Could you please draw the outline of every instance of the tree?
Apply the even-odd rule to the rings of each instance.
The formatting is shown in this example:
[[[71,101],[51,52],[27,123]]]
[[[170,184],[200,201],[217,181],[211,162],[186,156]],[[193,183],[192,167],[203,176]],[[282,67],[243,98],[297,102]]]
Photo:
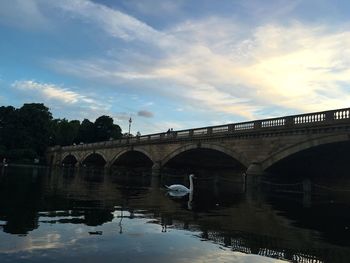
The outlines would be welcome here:
[[[84,143],[89,143],[94,141],[95,135],[95,128],[94,123],[93,123],[87,119],[84,119],[81,124],[79,128],[78,133],[77,140],[76,138],[77,143],[83,142]]]
[[[78,132],[80,127],[80,121],[76,120],[69,121],[66,119],[54,119],[51,126],[53,131],[52,136],[53,140],[53,144],[56,144],[64,146],[68,145],[72,145],[73,143],[77,141]]]
[[[113,124],[113,118],[109,117],[110,116],[103,115],[96,119],[95,124],[94,122],[95,130],[95,141],[103,141],[108,140],[111,138],[116,139],[121,138],[122,135],[120,126]]]
[[[78,140],[77,139],[80,127],[80,121],[78,120],[73,120],[69,122],[69,125],[72,131],[72,142],[77,143],[78,143]]]
[[[38,155],[43,155],[46,149],[49,142],[51,124],[52,118],[52,114],[50,113],[48,108],[41,103],[32,103],[28,104],[24,104],[18,111],[18,115],[17,115],[19,123],[17,123],[16,130],[21,132],[23,137],[17,137],[22,139],[18,141],[23,141],[22,145],[18,145],[25,148],[29,148],[34,150]]]
[[[16,161],[32,163],[34,158],[43,157],[48,146],[59,145],[69,145],[82,142],[86,143],[121,138],[122,134],[119,126],[113,123],[113,119],[105,115],[101,116],[93,123],[85,118],[81,124],[79,120],[55,119],[53,121],[52,115],[48,108],[43,103],[28,103],[17,109],[11,106],[0,106],[0,158],[7,157],[12,161]]]
[[[10,147],[16,142],[16,138],[14,137],[16,126],[15,128],[16,116],[16,110],[14,107],[10,106],[6,107],[2,106],[1,108],[0,106],[0,145],[5,152],[5,149]]]

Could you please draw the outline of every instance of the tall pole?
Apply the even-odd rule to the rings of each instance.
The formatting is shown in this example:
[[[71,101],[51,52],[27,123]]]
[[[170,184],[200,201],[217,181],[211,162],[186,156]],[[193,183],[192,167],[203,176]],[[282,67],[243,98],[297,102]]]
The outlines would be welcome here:
[[[130,137],[130,131],[132,120],[130,116],[129,123],[129,128],[128,137]]]

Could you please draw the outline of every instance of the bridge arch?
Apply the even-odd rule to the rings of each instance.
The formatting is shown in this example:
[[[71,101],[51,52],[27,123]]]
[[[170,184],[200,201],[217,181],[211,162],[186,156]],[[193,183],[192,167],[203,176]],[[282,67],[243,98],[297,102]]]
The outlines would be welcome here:
[[[134,152],[139,153],[148,158],[152,165],[155,163],[154,158],[145,150],[141,148],[135,148],[131,149],[127,149],[123,150],[120,152],[111,160],[110,165],[112,166],[123,156],[129,153],[133,153]]]
[[[161,165],[164,166],[172,159],[179,155],[180,154],[190,150],[199,149],[205,149],[214,150],[225,154],[229,156],[237,161],[247,168],[249,164],[248,160],[241,154],[229,148],[220,145],[208,143],[201,143],[200,145],[197,143],[192,143],[184,146],[182,146],[178,148],[174,151],[169,154],[163,159],[161,161]]]
[[[269,158],[262,162],[261,166],[263,170],[265,170],[269,168],[273,165],[282,160],[292,155],[305,150],[315,147],[327,144],[334,143],[349,141],[350,141],[350,137],[346,134],[339,134],[337,135],[323,136],[315,139],[309,140],[304,141],[293,145],[283,149],[271,155]]]
[[[100,156],[103,160],[104,161],[104,165],[107,164],[108,160],[103,152],[99,151],[93,151],[86,153],[81,159],[81,164],[84,164],[88,159],[90,157],[94,155],[96,156]]]
[[[60,165],[62,165],[75,166],[79,161],[78,157],[73,153],[67,153],[63,155],[62,158]]]
[[[63,163],[65,159],[69,156],[71,156],[75,158],[78,163],[79,159],[77,155],[75,153],[67,152],[68,153],[64,153],[61,158],[61,163]]]

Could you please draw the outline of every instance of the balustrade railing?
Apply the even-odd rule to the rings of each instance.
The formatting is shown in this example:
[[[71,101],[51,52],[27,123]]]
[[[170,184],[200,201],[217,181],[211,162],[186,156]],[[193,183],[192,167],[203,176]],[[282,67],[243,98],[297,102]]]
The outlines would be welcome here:
[[[187,131],[177,131],[176,133],[176,137],[188,137],[190,133],[190,130],[185,130]]]
[[[151,140],[160,139],[160,134],[156,134],[154,135],[150,135],[150,138]]]
[[[344,109],[340,110],[336,110],[333,115],[335,120],[348,119],[350,118],[350,110],[348,109]]]
[[[139,141],[144,141],[148,140],[148,136],[140,136],[139,139]]]
[[[152,134],[127,138],[116,140],[95,143],[81,144],[69,146],[65,146],[61,149],[67,150],[80,149],[94,147],[105,147],[123,144],[152,142],[166,140],[182,139],[196,137],[196,138],[201,137],[220,136],[224,134],[237,134],[255,131],[274,130],[289,129],[316,126],[332,125],[339,123],[350,122],[350,108],[344,108],[335,110],[313,113],[304,114],[268,119],[239,123],[228,124],[219,126],[212,126],[186,130],[174,131],[170,131],[162,133]],[[51,151],[59,150],[61,146],[51,147]]]
[[[284,126],[285,124],[285,120],[287,119],[283,118],[278,118],[280,119],[274,119],[261,121],[261,126],[262,128],[271,127]]]
[[[202,129],[197,129],[193,130],[193,134],[194,136],[201,135],[206,135],[208,132],[208,128],[200,128]]]
[[[225,125],[227,126],[222,126],[214,127],[213,126],[212,131],[213,135],[215,133],[219,133],[228,132],[229,128],[229,126]]]
[[[254,122],[248,122],[250,123],[245,123],[235,124],[234,126],[234,130],[237,131],[247,130],[254,129]]]
[[[317,114],[312,114],[297,116],[294,117],[294,124],[299,124],[310,123],[321,122],[326,120],[326,114],[324,113],[315,113]]]

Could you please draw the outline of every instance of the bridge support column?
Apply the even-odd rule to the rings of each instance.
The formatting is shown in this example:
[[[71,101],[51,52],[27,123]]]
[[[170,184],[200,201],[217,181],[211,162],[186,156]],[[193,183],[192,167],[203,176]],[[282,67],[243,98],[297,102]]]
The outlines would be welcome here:
[[[259,199],[260,187],[261,181],[261,177],[263,173],[263,171],[260,163],[252,162],[249,166],[245,174],[245,191],[247,195],[248,193],[249,198],[254,200]]]
[[[159,189],[160,187],[160,178],[159,174],[153,174],[152,172],[151,183],[151,188],[154,189]]]
[[[106,162],[105,166],[104,167],[104,168],[109,169],[111,168],[112,163],[110,162]]]
[[[152,176],[160,176],[161,168],[161,163],[159,162],[155,162],[152,167]]]
[[[252,162],[249,166],[246,172],[246,173],[248,176],[251,175],[262,175],[264,173],[260,163],[256,162]]]

